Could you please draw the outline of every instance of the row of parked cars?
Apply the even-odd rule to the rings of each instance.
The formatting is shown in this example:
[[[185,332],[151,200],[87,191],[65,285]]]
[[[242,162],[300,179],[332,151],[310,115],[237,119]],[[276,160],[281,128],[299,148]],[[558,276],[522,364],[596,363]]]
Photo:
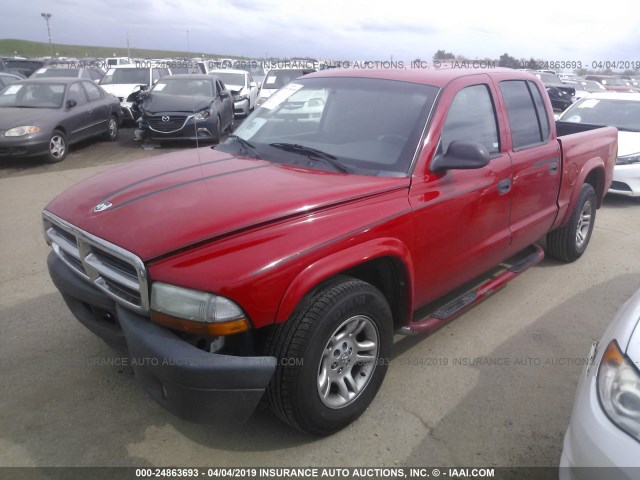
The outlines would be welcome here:
[[[121,123],[137,126],[136,137],[158,142],[180,140],[218,142],[223,133],[231,129],[235,118],[246,116],[278,89],[292,80],[314,70],[297,68],[273,69],[259,82],[251,74],[251,67],[232,69],[206,69],[207,73],[190,73],[176,74],[167,63],[138,62],[114,65],[105,72],[96,67],[86,68],[71,64],[57,64],[37,69],[27,80],[10,73],[0,73],[1,88],[0,95],[0,157],[27,157],[38,156],[51,163],[62,161],[66,156],[71,144],[96,136],[102,136],[110,140],[116,140]]]

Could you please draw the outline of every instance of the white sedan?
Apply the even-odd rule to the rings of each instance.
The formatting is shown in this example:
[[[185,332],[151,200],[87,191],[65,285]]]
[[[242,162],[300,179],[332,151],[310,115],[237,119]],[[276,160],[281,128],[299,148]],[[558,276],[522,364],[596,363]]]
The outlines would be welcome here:
[[[251,74],[245,70],[225,69],[217,69],[208,71],[209,74],[217,76],[223,83],[226,87],[232,93],[234,101],[234,116],[247,116],[255,108],[258,95],[258,87]]]
[[[558,117],[558,121],[613,126],[619,129],[618,156],[609,193],[635,197],[640,196],[640,93],[605,92],[607,93],[594,93],[576,102]]]
[[[588,363],[579,382],[569,428],[565,434],[563,451],[560,462],[560,467],[574,467],[560,469],[560,479],[604,478],[613,479],[637,479],[640,471],[640,354],[640,290],[618,310],[614,320],[606,330],[599,343],[593,344]],[[606,471],[585,469],[575,467],[609,467]]]

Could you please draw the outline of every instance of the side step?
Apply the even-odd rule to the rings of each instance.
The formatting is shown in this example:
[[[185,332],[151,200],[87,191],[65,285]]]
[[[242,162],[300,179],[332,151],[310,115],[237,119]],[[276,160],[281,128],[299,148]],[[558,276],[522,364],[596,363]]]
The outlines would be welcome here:
[[[540,246],[534,244],[497,267],[497,271],[490,272],[489,277],[472,288],[467,287],[462,293],[449,300],[450,296],[443,301],[447,302],[442,305],[442,300],[434,302],[426,307],[414,312],[414,320],[407,326],[401,328],[397,333],[407,335],[422,333],[431,333],[488,297],[503,287],[510,281],[534,265],[540,262],[544,257],[544,252]],[[423,314],[426,309],[427,313]]]

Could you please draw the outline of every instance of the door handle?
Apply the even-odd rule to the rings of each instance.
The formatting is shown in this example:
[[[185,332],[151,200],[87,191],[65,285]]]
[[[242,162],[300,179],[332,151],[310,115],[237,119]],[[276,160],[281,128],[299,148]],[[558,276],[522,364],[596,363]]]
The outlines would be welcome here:
[[[559,165],[558,162],[552,162],[549,166],[549,171],[550,175],[553,175],[557,173],[559,169]]]
[[[511,179],[504,179],[498,183],[498,192],[500,195],[508,193],[511,189],[512,184]]]

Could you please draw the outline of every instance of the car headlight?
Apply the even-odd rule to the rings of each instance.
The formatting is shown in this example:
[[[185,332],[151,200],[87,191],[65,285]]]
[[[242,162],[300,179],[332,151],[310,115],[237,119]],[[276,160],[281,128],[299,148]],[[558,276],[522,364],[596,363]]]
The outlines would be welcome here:
[[[237,102],[242,101],[248,98],[247,95],[242,94],[242,95],[239,94],[234,96],[234,101]]]
[[[599,368],[597,380],[599,398],[602,406],[609,419],[620,428],[640,441],[640,374],[633,364],[621,351],[616,341],[612,340],[607,347],[603,355]]]
[[[640,163],[640,153],[636,153],[634,154],[617,157],[616,162],[617,165],[625,165],[629,164]]]
[[[8,130],[4,133],[5,136],[14,137],[22,136],[34,133],[40,132],[40,128],[37,126],[18,126],[20,127],[15,127]]]
[[[246,330],[250,327],[246,316],[239,306],[227,298],[206,292],[188,289],[160,282],[153,282],[151,296],[151,316],[152,320],[170,328],[200,334],[218,336],[235,334]]]
[[[201,120],[205,119],[209,117],[211,113],[209,109],[207,108],[208,109],[204,109],[196,113],[194,117],[196,121],[197,120]]]

